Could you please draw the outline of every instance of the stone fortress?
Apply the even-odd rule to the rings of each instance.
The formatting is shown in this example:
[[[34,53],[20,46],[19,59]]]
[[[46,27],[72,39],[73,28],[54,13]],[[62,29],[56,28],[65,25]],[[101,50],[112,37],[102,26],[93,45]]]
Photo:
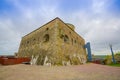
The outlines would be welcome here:
[[[74,25],[68,23],[64,23],[61,19],[57,17],[58,18],[56,18],[49,22],[37,29],[28,34],[23,37],[22,38],[19,49],[17,56],[20,57],[30,57],[31,59],[32,64],[43,65],[74,65],[83,64],[87,61],[87,57],[86,50],[84,47],[85,43],[85,40],[79,35],[75,32],[74,27],[75,29]]]

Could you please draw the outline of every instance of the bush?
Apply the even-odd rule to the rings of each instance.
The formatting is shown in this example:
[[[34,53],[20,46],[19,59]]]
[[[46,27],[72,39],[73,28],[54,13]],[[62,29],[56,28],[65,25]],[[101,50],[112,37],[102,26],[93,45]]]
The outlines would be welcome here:
[[[111,64],[112,62],[112,56],[111,55],[107,55],[104,61],[103,60],[104,64]]]

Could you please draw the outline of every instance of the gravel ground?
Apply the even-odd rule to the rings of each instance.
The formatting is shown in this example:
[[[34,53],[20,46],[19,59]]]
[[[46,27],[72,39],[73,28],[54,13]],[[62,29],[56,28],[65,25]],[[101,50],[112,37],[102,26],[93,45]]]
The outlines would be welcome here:
[[[44,66],[28,65],[21,64],[17,65],[1,66],[0,67],[0,80],[120,80],[120,67],[115,67],[102,65],[89,63],[87,64],[82,65],[68,66],[50,66],[52,67]]]

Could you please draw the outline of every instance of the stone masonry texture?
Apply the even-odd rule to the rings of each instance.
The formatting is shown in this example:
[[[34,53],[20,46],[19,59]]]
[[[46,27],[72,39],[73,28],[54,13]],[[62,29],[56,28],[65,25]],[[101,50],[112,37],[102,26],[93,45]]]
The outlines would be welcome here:
[[[87,61],[87,57],[86,50],[84,47],[85,43],[85,41],[81,36],[77,34],[74,30],[75,27],[71,24],[67,23],[65,23],[60,19],[58,17],[49,22],[39,28],[28,34],[23,37],[22,38],[19,49],[17,56],[20,57],[26,57],[35,58],[37,57],[35,64],[40,65],[45,65],[49,63],[49,64],[54,65],[76,65],[85,63]]]

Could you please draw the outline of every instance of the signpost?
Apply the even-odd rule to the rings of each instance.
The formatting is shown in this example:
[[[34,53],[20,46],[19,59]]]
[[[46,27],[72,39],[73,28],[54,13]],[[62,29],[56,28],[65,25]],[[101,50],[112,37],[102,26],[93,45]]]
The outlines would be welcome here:
[[[115,64],[116,62],[114,57],[114,53],[112,49],[112,45],[111,44],[109,45],[111,50],[113,63]]]

